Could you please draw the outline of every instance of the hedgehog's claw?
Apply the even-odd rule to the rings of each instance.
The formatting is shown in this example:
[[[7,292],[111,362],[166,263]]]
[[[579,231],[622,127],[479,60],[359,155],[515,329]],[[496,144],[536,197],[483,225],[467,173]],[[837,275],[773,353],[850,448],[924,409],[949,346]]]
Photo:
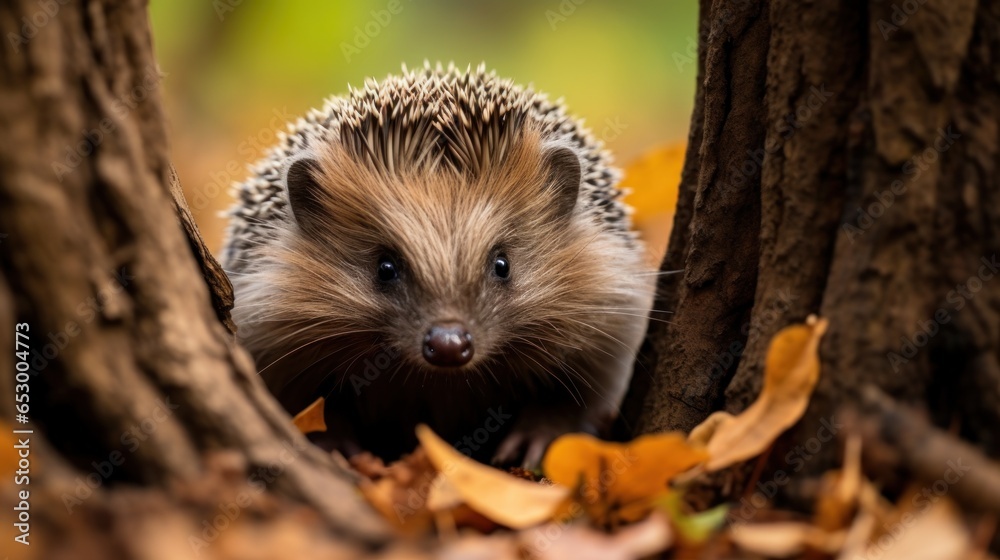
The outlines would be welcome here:
[[[492,460],[492,464],[498,467],[506,465],[514,464],[521,455],[521,451],[525,438],[524,432],[515,431],[508,436],[500,445],[496,451]]]
[[[348,459],[363,451],[355,432],[351,426],[343,419],[331,416],[327,408],[325,418],[327,425],[327,430],[322,432],[315,432],[306,435],[307,439],[312,443],[327,452],[339,452],[343,457]]]
[[[546,433],[531,433],[516,431],[508,436],[500,446],[495,454],[492,463],[497,466],[507,466],[520,464],[524,469],[534,470],[540,467],[542,458],[547,447],[560,434]]]
[[[533,413],[527,411],[519,420],[513,430],[499,446],[492,461],[494,465],[501,466],[520,465],[523,469],[534,470],[539,468],[546,450],[553,440],[566,433],[581,432],[596,434],[596,428],[589,422],[575,414],[559,415],[549,411]]]

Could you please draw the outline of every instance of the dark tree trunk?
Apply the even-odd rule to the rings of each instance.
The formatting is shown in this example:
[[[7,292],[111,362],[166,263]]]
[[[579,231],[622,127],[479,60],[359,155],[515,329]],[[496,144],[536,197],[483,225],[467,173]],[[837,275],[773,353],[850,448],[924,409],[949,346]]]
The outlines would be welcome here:
[[[347,471],[307,444],[260,382],[249,358],[227,330],[231,294],[228,282],[201,241],[167,160],[167,147],[158,86],[160,78],[152,51],[145,2],[110,0],[47,2],[19,0],[0,5],[0,27],[5,45],[0,60],[0,227],[0,335],[12,351],[15,322],[28,324],[32,349],[29,423],[20,427],[33,427],[35,530],[48,530],[50,546],[70,523],[66,498],[92,513],[123,487],[160,488],[171,499],[185,501],[168,490],[197,484],[206,474],[206,457],[225,452],[246,474],[271,468],[267,493],[312,506],[346,542],[375,543],[385,538],[381,522],[357,495]],[[14,357],[10,351],[0,359],[0,407],[7,432],[14,415]],[[101,484],[96,490],[78,487],[88,475]]]
[[[662,277],[657,309],[674,311],[670,324],[652,326],[643,359],[653,377],[638,375],[626,410],[643,432],[691,428],[715,410],[741,411],[759,394],[765,347],[776,330],[816,312],[831,321],[821,348],[822,378],[805,419],[779,442],[768,466],[787,470],[800,464],[788,451],[835,421],[839,408],[856,400],[865,385],[873,385],[904,402],[926,407],[937,424],[959,426],[961,435],[995,456],[1000,452],[1000,282],[995,258],[1000,248],[1000,3],[996,0],[935,0],[899,2],[706,1],[701,2],[698,88],[677,216],[663,270],[684,269],[683,275]],[[837,445],[827,445],[803,462],[804,472],[820,472],[836,460]]]

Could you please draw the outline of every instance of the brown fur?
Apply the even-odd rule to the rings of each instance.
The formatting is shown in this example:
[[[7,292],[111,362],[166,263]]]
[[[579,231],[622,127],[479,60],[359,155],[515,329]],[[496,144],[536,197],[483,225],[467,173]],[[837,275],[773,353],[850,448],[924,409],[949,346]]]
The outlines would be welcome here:
[[[578,211],[569,216],[559,215],[539,133],[527,126],[507,148],[474,173],[430,160],[408,165],[398,161],[391,171],[359,155],[350,143],[327,143],[317,150],[321,204],[308,210],[319,234],[306,236],[295,226],[280,232],[279,242],[258,246],[251,255],[257,266],[234,276],[238,299],[235,314],[243,343],[253,352],[263,377],[285,406],[294,413],[322,394],[331,399],[328,415],[336,433],[350,433],[363,447],[391,457],[411,447],[414,424],[424,422],[456,441],[478,429],[497,408],[503,413],[533,409],[572,416],[556,430],[594,429],[614,416],[630,372],[631,358],[645,325],[654,276],[644,268],[640,252],[624,236],[609,234],[593,214]],[[432,369],[421,356],[422,337],[432,323],[445,320],[465,321],[476,340],[473,362],[457,370]],[[374,278],[376,258],[386,249],[400,257],[404,274],[392,290],[379,289]],[[489,277],[491,259],[499,248],[511,259],[511,280],[505,285]],[[476,454],[492,453],[501,439],[493,436]]]

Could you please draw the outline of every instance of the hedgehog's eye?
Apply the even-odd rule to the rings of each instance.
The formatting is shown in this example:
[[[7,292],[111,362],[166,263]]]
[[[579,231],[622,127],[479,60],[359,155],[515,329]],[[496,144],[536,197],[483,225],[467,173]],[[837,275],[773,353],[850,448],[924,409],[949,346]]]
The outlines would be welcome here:
[[[379,256],[377,267],[377,274],[379,281],[386,283],[393,282],[399,278],[399,268],[393,257],[386,255]]]
[[[510,260],[502,253],[495,257],[493,267],[493,271],[496,276],[501,279],[508,279],[510,274]]]

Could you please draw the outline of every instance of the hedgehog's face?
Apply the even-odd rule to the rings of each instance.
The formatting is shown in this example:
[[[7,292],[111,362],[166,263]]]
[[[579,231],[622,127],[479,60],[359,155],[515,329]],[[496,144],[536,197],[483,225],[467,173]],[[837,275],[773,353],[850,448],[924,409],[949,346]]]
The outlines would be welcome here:
[[[624,307],[630,291],[622,282],[635,267],[634,253],[620,237],[602,230],[592,217],[579,211],[580,164],[576,154],[567,148],[544,149],[527,141],[498,165],[473,177],[446,168],[390,174],[376,172],[345,154],[335,153],[293,164],[288,172],[288,189],[298,231],[287,246],[296,256],[283,261],[309,269],[299,277],[315,279],[309,294],[292,287],[275,291],[275,297],[311,298],[309,304],[299,300],[292,308],[315,310],[315,322],[334,330],[373,333],[373,343],[391,349],[400,367],[431,373],[481,373],[487,375],[513,369],[525,373],[563,367],[569,353],[581,346],[601,346],[589,341],[606,329],[617,330],[606,323],[623,317],[600,313],[596,306]]]
[[[476,356],[477,343],[480,347],[480,358],[488,356],[489,345],[483,343],[496,338],[494,330],[489,327],[496,324],[479,299],[506,299],[511,289],[511,261],[503,247],[498,246],[484,255],[483,264],[479,279],[474,278],[476,270],[465,279],[453,277],[450,280],[424,266],[438,264],[419,261],[419,248],[400,243],[392,245],[406,248],[396,249],[383,247],[375,265],[374,275],[378,290],[393,307],[387,313],[404,320],[388,320],[385,331],[395,340],[395,345],[403,350],[403,355],[420,365],[443,369],[461,369],[470,366]],[[437,243],[442,247],[449,244],[438,238]],[[458,267],[457,263],[450,263],[452,269]],[[444,290],[434,288],[445,285]],[[419,347],[420,357],[415,356]],[[494,310],[500,307],[494,302]]]

